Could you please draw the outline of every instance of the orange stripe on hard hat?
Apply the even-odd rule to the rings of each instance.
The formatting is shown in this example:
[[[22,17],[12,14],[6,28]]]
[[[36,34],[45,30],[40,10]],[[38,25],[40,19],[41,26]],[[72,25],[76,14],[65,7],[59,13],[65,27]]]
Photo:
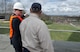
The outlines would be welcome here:
[[[13,18],[18,18],[21,22],[23,19],[19,16],[11,16],[10,19],[10,38],[14,37],[13,36],[13,32],[12,23]]]

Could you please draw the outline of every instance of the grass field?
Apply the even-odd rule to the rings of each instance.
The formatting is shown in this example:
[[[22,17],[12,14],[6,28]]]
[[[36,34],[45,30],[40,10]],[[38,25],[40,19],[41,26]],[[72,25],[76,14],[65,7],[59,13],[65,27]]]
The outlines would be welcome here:
[[[0,26],[7,27],[9,27],[9,21],[0,21]]]
[[[0,27],[9,27],[9,21],[0,21]],[[9,29],[7,28],[0,28],[0,34],[4,34],[9,33]]]
[[[5,34],[9,33],[9,29],[7,28],[0,28],[0,34]]]
[[[80,27],[74,27],[69,24],[62,24],[55,23],[48,25],[49,29],[53,29],[64,30],[80,30]]]
[[[74,32],[51,32],[53,31],[50,32],[52,40],[58,40],[69,41],[73,41],[80,42],[80,33],[76,32],[78,33]],[[49,30],[50,29],[63,30],[80,30],[80,28],[78,27],[74,27],[68,24],[60,24],[55,23],[48,25]],[[9,33],[9,29],[5,28],[7,29],[0,28],[0,34],[2,34]],[[0,26],[4,26],[3,27],[7,26],[8,27],[9,26],[9,22],[0,22]]]
[[[80,42],[80,33],[76,32],[51,32],[53,31],[50,32],[52,40],[58,40],[69,41],[73,41]],[[80,28],[78,27],[74,27],[68,24],[60,24],[54,23],[50,25],[48,25],[49,29],[64,30],[78,30],[79,32]]]

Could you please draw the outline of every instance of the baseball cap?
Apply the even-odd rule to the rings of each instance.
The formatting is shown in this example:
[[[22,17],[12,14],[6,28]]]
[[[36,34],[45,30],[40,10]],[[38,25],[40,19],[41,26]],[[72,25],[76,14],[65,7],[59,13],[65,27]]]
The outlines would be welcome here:
[[[41,11],[41,7],[42,8],[40,3],[33,3],[31,7],[32,11],[35,12]]]

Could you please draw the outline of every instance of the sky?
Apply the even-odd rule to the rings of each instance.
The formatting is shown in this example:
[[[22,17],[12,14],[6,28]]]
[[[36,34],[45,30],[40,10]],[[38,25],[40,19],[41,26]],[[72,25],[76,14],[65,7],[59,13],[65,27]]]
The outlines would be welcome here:
[[[48,15],[70,15],[68,16],[76,15],[80,15],[80,0],[67,0],[63,1],[54,1],[56,2],[52,1],[54,2],[49,2],[43,6],[43,10],[45,14],[46,13]]]
[[[43,14],[44,13],[47,15],[65,15],[74,16],[72,15],[76,16],[80,15],[80,0],[20,0],[20,2],[24,5],[26,12],[30,13],[29,12],[30,7],[33,2],[37,2],[41,3],[42,7]],[[15,2],[17,2],[17,0],[12,0]]]

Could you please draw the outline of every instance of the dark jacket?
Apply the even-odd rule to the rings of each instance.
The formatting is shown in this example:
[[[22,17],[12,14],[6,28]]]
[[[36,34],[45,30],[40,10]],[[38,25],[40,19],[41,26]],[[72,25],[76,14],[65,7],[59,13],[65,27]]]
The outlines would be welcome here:
[[[21,43],[21,36],[19,28],[19,26],[21,22],[18,18],[14,18],[12,21],[13,34],[13,37],[11,39],[11,44],[17,43],[15,44]],[[25,15],[21,16],[22,18],[26,16],[23,16]],[[14,15],[16,14],[11,14]]]

